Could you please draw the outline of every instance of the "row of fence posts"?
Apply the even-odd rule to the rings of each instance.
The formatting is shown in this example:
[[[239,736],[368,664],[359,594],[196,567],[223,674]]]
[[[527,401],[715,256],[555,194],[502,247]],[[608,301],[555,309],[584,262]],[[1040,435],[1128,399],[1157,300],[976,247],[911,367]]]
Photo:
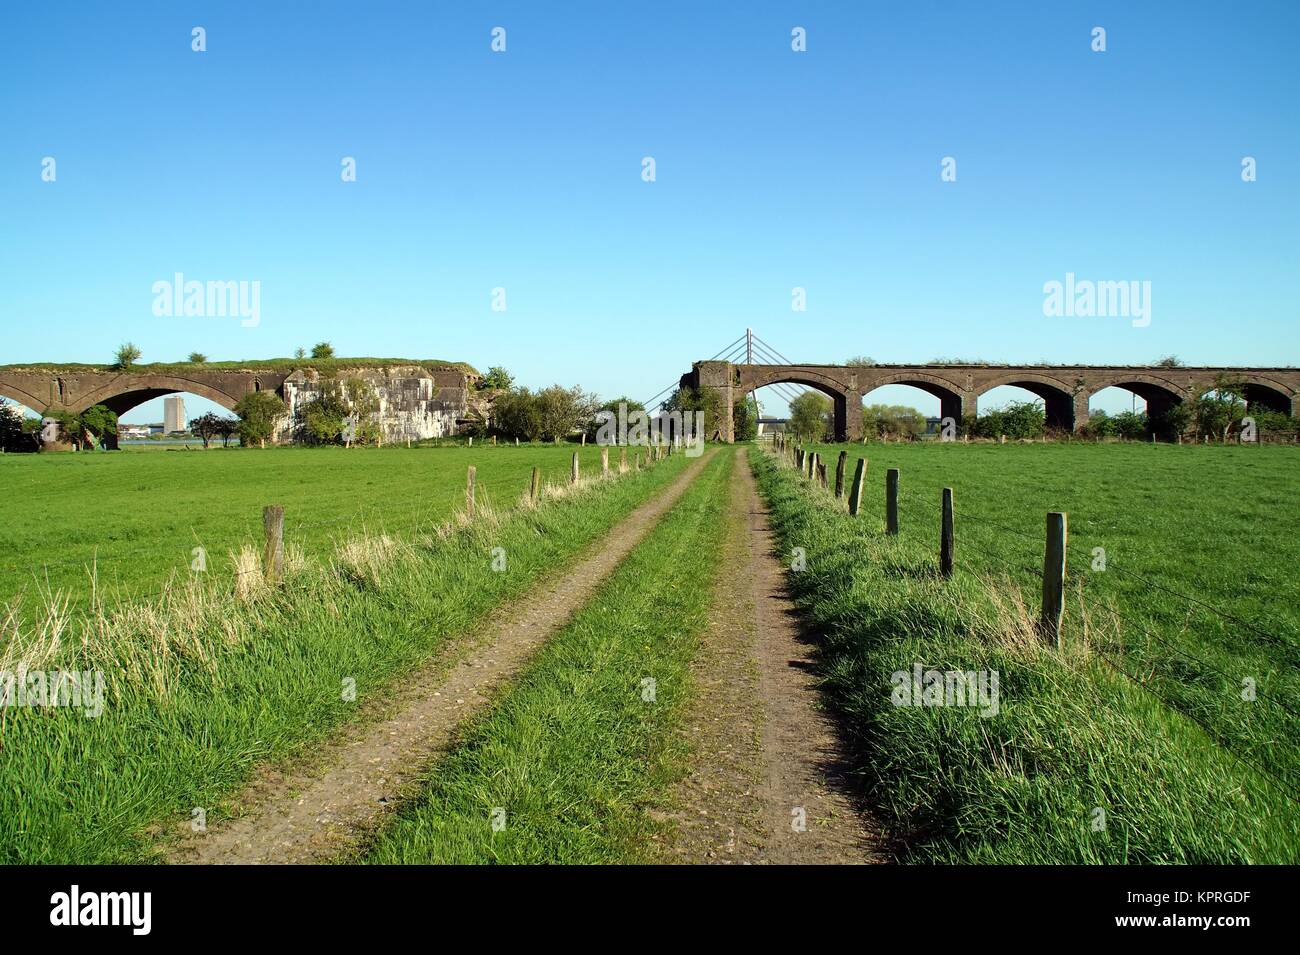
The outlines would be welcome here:
[[[1043,574],[1042,602],[1038,626],[1044,640],[1060,647],[1064,605],[1068,515],[1064,512],[1047,512]],[[776,451],[806,479],[824,488],[828,487],[826,467],[819,453],[789,444],[782,433],[776,436]],[[942,576],[951,578],[955,565],[955,524],[953,488],[944,487],[941,494],[939,569]],[[891,468],[886,471],[885,487],[886,535],[895,537],[899,532],[899,469]],[[863,488],[868,464],[867,458],[858,458],[848,493],[849,515],[855,517],[861,512]],[[843,498],[848,451],[840,450],[835,470],[834,497]]]
[[[280,505],[268,505],[263,508],[264,546],[262,562],[262,575],[267,583],[276,584],[282,579],[284,558],[284,507]],[[465,494],[467,515],[471,520],[475,517],[477,473],[476,465],[468,465]],[[542,493],[542,476],[540,467],[532,466],[529,488],[529,500],[534,504],[540,501]],[[646,464],[659,461],[673,452],[671,446],[651,445],[646,456]],[[610,471],[609,447],[601,447],[601,477],[608,478]],[[577,483],[580,478],[579,452],[574,452],[571,464],[570,483]],[[627,446],[620,447],[619,472],[628,470]],[[643,469],[642,452],[637,450],[632,468],[638,472]]]

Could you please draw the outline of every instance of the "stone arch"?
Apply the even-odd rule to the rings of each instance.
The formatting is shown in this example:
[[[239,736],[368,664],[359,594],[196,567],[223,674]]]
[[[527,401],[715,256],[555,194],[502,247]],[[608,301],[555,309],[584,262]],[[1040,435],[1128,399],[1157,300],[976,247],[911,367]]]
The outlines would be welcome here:
[[[1089,378],[1085,388],[1080,394],[1086,412],[1086,402],[1095,394],[1105,388],[1114,387],[1125,389],[1143,398],[1147,405],[1149,432],[1170,439],[1175,436],[1155,424],[1161,415],[1190,397],[1188,389],[1158,375],[1132,372]]]
[[[976,394],[976,398],[997,387],[1011,386],[1022,388],[1043,400],[1047,427],[1072,432],[1076,426],[1076,395],[1081,389],[1078,383],[1068,383],[1058,378],[1037,372],[1016,371],[1000,376],[982,385]]]
[[[1245,384],[1245,399],[1249,409],[1265,409],[1290,415],[1294,414],[1297,393],[1281,382],[1263,375],[1246,373],[1232,373],[1229,377]],[[1214,382],[1207,385],[1193,389],[1197,397],[1214,390]]]
[[[161,396],[182,392],[191,393],[210,400],[232,411],[239,399],[202,382],[182,377],[158,375],[128,375],[117,379],[79,400],[71,410],[78,413],[96,404],[103,404],[120,416],[140,404]]]
[[[860,394],[846,387],[845,383],[830,376],[809,368],[774,366],[750,366],[754,371],[741,375],[738,388],[743,396],[759,388],[785,383],[797,384],[812,388],[824,394],[831,399],[834,411],[834,440],[840,442],[860,440],[862,423],[860,410],[861,404]]]
[[[906,385],[918,388],[938,398],[940,402],[942,418],[951,418],[960,426],[964,414],[975,414],[976,406],[975,396],[959,383],[932,373],[913,370],[873,373],[871,367],[858,368],[862,395],[887,385]]]
[[[0,380],[0,396],[20,404],[39,414],[44,414],[48,406],[47,402],[39,399],[10,383]]]

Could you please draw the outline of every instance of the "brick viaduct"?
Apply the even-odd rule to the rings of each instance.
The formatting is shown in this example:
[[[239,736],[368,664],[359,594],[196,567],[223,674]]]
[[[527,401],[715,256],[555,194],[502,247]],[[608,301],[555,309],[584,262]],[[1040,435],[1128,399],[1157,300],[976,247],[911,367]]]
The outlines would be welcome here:
[[[100,403],[120,415],[144,402],[166,394],[186,392],[207,398],[232,410],[241,397],[253,391],[270,390],[282,395],[283,385],[291,373],[266,370],[214,370],[188,369],[171,372],[143,370],[138,372],[67,368],[61,369],[18,368],[0,370],[0,396],[16,401],[41,414],[59,411],[78,413]]]
[[[784,382],[801,384],[821,391],[833,401],[836,439],[841,441],[861,439],[861,416],[856,413],[865,394],[887,384],[913,385],[941,399],[941,415],[961,422],[963,416],[976,414],[979,396],[996,386],[1019,386],[1043,399],[1049,427],[1077,432],[1088,421],[1090,396],[1111,386],[1129,390],[1146,400],[1149,414],[1156,415],[1174,405],[1213,390],[1221,376],[1244,382],[1248,406],[1300,415],[1300,368],[1277,368],[1044,365],[1019,366],[952,364],[854,366],[738,364],[722,361],[702,361],[681,377],[681,386],[718,394],[726,407],[757,388]],[[721,440],[734,441],[731,416],[725,414]]]

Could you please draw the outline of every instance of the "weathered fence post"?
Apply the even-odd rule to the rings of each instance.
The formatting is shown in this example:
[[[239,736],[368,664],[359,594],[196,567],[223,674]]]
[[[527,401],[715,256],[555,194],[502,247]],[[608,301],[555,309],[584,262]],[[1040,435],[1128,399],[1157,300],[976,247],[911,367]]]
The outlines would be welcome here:
[[[516,436],[514,439],[514,445],[517,449],[519,446],[519,438]]]
[[[898,512],[898,501],[899,469],[892,468],[887,470],[886,479],[886,534],[891,535],[897,535],[899,531]]]
[[[639,472],[642,468],[642,452],[638,449],[635,456],[635,469]]]
[[[835,475],[835,498],[843,498],[844,488],[844,482],[847,463],[847,451],[841,449],[838,458]]]
[[[620,473],[626,472],[627,468],[627,447],[623,446],[620,451],[619,466]]]
[[[467,513],[470,519],[474,519],[475,513],[476,466],[470,465],[467,470],[466,499]]]
[[[602,478],[608,478],[609,474],[609,451],[608,446],[602,446],[601,451],[601,456]]]
[[[576,484],[579,480],[580,472],[579,453],[575,451],[572,456],[571,469],[571,482]]]
[[[264,507],[263,516],[265,543],[262,564],[263,577],[267,583],[274,584],[280,581],[283,571],[283,551],[284,509],[282,505],[271,505]]]
[[[940,555],[940,570],[943,577],[951,577],[953,573],[954,563],[953,488],[942,488],[942,505]]]
[[[818,462],[817,467],[817,472],[816,477],[817,481],[824,490],[828,487],[828,476],[827,467],[825,464]]]
[[[541,474],[540,467],[534,466],[532,470],[530,488],[530,500],[535,503],[539,500],[541,491]]]
[[[849,499],[849,514],[856,517],[860,510],[867,463],[867,459],[859,458],[856,465],[851,487]]]
[[[1059,648],[1061,644],[1060,632],[1064,606],[1064,582],[1066,566],[1067,528],[1067,514],[1063,512],[1049,512],[1046,517],[1046,542],[1044,563],[1042,605],[1040,619],[1040,629],[1045,639]]]

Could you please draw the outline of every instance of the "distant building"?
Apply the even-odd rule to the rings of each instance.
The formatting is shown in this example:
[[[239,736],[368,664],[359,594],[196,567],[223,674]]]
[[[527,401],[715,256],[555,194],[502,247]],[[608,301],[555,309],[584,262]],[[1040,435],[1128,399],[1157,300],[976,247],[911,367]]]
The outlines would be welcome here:
[[[185,431],[187,424],[183,398],[177,394],[164,398],[164,430],[168,433]]]

